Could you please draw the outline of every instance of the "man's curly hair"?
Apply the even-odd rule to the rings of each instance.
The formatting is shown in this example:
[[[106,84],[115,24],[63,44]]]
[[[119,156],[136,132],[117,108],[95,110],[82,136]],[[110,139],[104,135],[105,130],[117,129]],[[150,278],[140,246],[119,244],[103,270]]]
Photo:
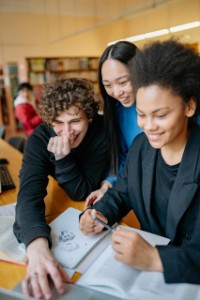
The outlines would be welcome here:
[[[99,108],[99,102],[95,94],[94,89],[91,83],[87,79],[81,78],[65,78],[57,78],[54,82],[45,84],[42,92],[41,99],[39,107],[41,116],[42,116],[44,122],[45,122],[50,126],[58,116],[66,110],[68,110],[71,106],[75,106],[84,111],[88,118],[88,119],[92,119],[97,113]]]
[[[145,87],[155,84],[168,89],[169,88],[176,95],[180,95],[183,99],[184,103],[188,103],[191,98],[194,98],[197,106],[196,111],[196,115],[200,113],[200,56],[191,48],[175,40],[171,39],[163,42],[156,41],[146,45],[143,50],[138,52],[130,64],[130,66],[134,91],[136,93],[138,88]]]

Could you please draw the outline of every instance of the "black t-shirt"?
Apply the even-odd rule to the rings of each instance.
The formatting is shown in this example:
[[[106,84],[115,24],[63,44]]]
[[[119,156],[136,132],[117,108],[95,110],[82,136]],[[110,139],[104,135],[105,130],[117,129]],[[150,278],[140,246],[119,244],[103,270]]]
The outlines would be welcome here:
[[[169,200],[171,191],[177,174],[180,163],[171,166],[165,163],[163,159],[160,151],[158,151],[156,164],[155,168],[154,179],[155,184],[154,186],[152,206],[151,208],[154,215],[160,227],[161,231],[165,234],[166,226],[166,221],[168,205]]]
[[[18,196],[16,210],[16,218],[14,226],[14,232],[18,240],[27,246],[30,242],[38,237],[46,237],[51,242],[50,229],[45,218],[45,204],[44,199],[47,193],[48,177],[50,175],[54,177],[58,183],[71,199],[78,201],[83,200],[94,190],[98,188],[101,182],[104,178],[109,167],[106,137],[105,133],[103,116],[97,115],[92,121],[82,142],[75,148],[73,148],[69,154],[61,159],[55,160],[55,157],[47,148],[50,138],[56,135],[53,128],[43,123],[36,128],[27,141],[23,158],[23,162],[20,174],[20,189]],[[63,197],[63,201],[67,200],[67,196],[65,200]],[[57,200],[55,195],[55,202]]]

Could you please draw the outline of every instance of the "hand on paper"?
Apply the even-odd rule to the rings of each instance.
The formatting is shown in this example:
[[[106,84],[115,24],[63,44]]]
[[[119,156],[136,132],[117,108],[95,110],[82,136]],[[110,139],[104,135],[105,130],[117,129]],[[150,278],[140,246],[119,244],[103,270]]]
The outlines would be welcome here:
[[[96,190],[91,193],[90,194],[86,199],[84,209],[86,209],[90,207],[101,199],[110,186],[110,184],[106,181],[104,181],[100,189]]]
[[[66,135],[62,135],[64,136],[57,136],[50,138],[49,142],[47,147],[48,151],[52,152],[55,156],[56,159],[60,159],[66,156],[71,152],[72,142],[68,136]]]
[[[101,232],[104,226],[102,225],[98,222],[94,220],[91,216],[91,213],[93,216],[97,216],[100,219],[106,223],[109,221],[100,213],[93,209],[89,209],[84,212],[85,213],[81,216],[80,221],[80,229],[84,234],[91,235],[97,234],[97,233]]]
[[[52,255],[49,249],[47,240],[44,238],[38,238],[31,243],[27,248],[27,252],[29,263],[27,269],[27,273],[22,283],[22,289],[24,294],[28,296],[33,296],[39,299],[43,298],[47,299],[51,299],[52,294],[51,293],[49,278],[51,278],[51,280],[60,294],[64,293],[63,276],[64,276],[57,262]]]
[[[137,269],[149,271],[158,271],[162,272],[163,268],[161,260],[158,252],[156,248],[152,246],[139,235],[138,233],[126,230],[120,229],[119,226],[112,236],[112,246],[116,253],[115,258],[119,261],[128,265],[132,266]]]

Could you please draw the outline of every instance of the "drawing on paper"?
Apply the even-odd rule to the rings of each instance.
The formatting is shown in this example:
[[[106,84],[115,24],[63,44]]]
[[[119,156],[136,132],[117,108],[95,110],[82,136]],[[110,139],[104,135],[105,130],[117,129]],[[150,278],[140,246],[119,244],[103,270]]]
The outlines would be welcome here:
[[[75,234],[67,230],[62,230],[58,236],[58,247],[62,250],[69,252],[72,252],[78,249],[79,249],[79,244],[77,243]]]

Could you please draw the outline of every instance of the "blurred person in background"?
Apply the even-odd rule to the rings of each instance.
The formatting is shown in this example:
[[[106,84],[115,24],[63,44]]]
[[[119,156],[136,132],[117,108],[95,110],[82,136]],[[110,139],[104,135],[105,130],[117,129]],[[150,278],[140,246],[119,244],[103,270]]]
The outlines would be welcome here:
[[[35,100],[33,94],[33,89],[30,83],[26,82],[19,84],[18,91],[18,95],[14,101],[15,113],[15,115],[19,122],[21,123],[26,134],[28,136],[33,132],[36,127],[42,123],[42,119],[40,115],[37,113],[37,109]]]

